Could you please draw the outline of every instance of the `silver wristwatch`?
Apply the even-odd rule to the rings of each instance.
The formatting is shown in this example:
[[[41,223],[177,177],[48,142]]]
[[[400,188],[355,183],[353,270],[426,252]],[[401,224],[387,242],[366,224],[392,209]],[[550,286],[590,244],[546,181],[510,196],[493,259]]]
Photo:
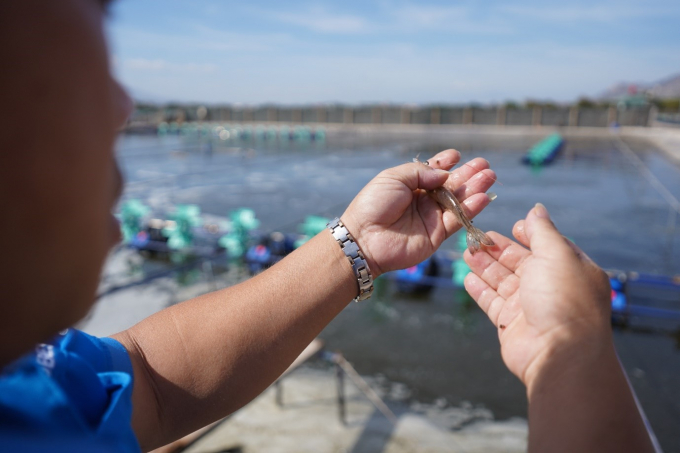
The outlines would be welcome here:
[[[327,224],[327,226],[349,260],[359,285],[359,291],[358,296],[353,300],[356,302],[365,300],[371,297],[373,290],[373,278],[367,263],[362,252],[352,236],[339,218],[336,218]]]

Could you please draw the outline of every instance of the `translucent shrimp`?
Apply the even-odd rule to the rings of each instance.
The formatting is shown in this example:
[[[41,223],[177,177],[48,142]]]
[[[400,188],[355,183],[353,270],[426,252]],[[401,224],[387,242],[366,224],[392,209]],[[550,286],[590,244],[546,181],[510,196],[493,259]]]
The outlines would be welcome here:
[[[474,226],[472,221],[465,213],[461,204],[451,191],[442,186],[441,187],[427,191],[428,195],[434,199],[442,208],[453,213],[461,225],[466,229],[467,233],[466,237],[468,248],[473,255],[480,250],[482,245],[487,246],[494,246],[495,244],[484,232]],[[427,165],[430,163],[419,161],[417,157],[412,161]]]

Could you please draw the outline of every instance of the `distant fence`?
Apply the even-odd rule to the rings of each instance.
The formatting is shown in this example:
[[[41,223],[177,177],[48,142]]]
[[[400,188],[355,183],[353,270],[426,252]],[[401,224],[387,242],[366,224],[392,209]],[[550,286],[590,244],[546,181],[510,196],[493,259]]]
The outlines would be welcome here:
[[[657,113],[655,109],[649,106],[624,109],[614,107],[596,108],[562,107],[553,108],[547,107],[519,108],[437,107],[365,106],[356,107],[340,106],[288,107],[267,107],[241,108],[231,107],[192,108],[188,107],[168,108],[158,113],[159,121],[170,121],[178,119],[189,121],[201,120],[210,121],[312,123],[359,124],[374,124],[477,125],[533,126],[606,127],[616,123],[622,126],[648,126]]]

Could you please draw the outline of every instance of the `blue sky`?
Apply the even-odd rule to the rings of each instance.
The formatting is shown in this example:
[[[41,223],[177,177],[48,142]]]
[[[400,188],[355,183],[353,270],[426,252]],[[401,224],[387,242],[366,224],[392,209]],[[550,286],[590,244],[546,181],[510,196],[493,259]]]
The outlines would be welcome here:
[[[486,103],[532,99],[568,101],[584,95],[593,96],[618,81],[651,82],[680,72],[680,0],[646,1],[574,0],[552,1],[517,0],[452,1],[350,0],[339,2],[291,1],[145,0],[117,0],[107,23],[115,73],[137,98],[161,101],[173,100],[212,103],[257,104],[269,103],[290,104],[337,102],[356,104],[374,102],[425,104],[430,103]]]

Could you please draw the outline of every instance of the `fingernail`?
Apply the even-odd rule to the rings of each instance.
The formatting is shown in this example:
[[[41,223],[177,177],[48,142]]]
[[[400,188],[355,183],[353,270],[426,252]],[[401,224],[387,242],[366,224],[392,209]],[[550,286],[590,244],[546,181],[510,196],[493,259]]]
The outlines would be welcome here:
[[[541,203],[536,203],[535,207],[534,208],[535,215],[540,218],[543,218],[550,219],[550,216],[545,206]]]
[[[434,169],[437,174],[442,175],[446,175],[448,177],[450,173],[448,171],[440,169]]]
[[[490,192],[486,194],[490,200],[490,201],[494,201],[497,197],[497,194],[493,192]]]

